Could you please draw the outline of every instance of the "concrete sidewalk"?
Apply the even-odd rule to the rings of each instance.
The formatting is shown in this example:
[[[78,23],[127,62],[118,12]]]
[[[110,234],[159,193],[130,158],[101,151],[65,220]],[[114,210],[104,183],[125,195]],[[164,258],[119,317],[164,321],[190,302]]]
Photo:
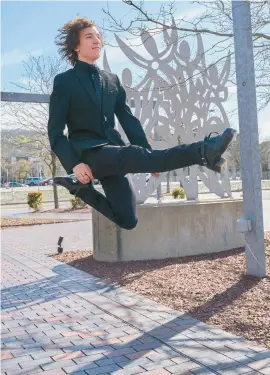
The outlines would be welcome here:
[[[196,319],[99,279],[48,257],[43,243],[32,242],[30,247],[18,234],[18,229],[3,230],[2,254],[2,374],[10,375],[43,373],[48,375],[73,374],[116,374],[121,375],[144,374],[152,375],[181,374],[190,375],[229,374],[270,375],[270,351],[263,347],[255,345],[241,338],[200,322]]]

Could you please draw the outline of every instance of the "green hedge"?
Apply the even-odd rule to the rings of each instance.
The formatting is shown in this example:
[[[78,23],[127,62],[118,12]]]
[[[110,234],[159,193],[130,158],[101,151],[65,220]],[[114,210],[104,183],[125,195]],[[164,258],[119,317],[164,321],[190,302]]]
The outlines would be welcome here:
[[[80,197],[76,196],[70,200],[72,207],[72,209],[81,208],[85,208],[87,205]]]
[[[29,192],[27,198],[28,196],[28,202],[27,202],[30,208],[35,209],[33,210],[38,211],[42,208],[43,204],[43,193],[39,191],[40,192]]]
[[[174,198],[175,199],[179,199],[177,198],[184,199],[186,195],[184,189],[182,188],[174,188],[171,193],[171,194]]]

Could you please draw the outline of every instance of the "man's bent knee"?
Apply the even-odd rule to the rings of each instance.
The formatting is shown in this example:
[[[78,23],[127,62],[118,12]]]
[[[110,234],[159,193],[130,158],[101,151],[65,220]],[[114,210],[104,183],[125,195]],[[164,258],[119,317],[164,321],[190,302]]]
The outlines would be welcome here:
[[[128,219],[123,222],[119,222],[118,225],[122,228],[127,230],[131,230],[135,228],[137,225],[138,221],[137,217],[132,218],[134,219]]]

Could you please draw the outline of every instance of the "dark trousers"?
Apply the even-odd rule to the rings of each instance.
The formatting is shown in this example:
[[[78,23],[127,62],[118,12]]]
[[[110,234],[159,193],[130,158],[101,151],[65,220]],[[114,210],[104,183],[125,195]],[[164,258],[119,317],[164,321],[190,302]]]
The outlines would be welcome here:
[[[136,201],[134,189],[131,180],[126,174],[133,173],[151,173],[168,171],[186,167],[201,163],[199,151],[199,143],[194,143],[189,145],[181,145],[166,149],[149,151],[149,150],[135,145],[125,146],[118,146],[108,145],[84,150],[82,157],[82,162],[89,165],[95,178],[99,179],[105,193],[105,196],[94,189],[93,184],[89,184],[89,188],[84,188],[79,190],[76,195],[116,224],[125,229],[133,229],[136,225],[138,221],[136,214]]]

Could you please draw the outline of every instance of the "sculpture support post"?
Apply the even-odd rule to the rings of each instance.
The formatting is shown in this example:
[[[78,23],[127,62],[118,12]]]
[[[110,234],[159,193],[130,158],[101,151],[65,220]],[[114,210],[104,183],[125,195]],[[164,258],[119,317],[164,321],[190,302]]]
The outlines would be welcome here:
[[[244,218],[252,221],[252,231],[245,233],[246,247],[246,266],[247,274],[263,278],[266,274],[266,264],[264,242],[264,234],[262,202],[261,178],[257,111],[255,79],[252,32],[250,6],[249,1],[232,1],[232,8],[235,52],[237,89],[240,136],[240,143],[241,165],[243,193],[243,208]]]
[[[156,194],[156,198],[159,202],[162,198],[162,187],[161,183],[157,186]],[[159,141],[159,138],[156,130],[156,126],[158,126],[158,124],[155,124],[154,131],[154,139],[155,141]]]

